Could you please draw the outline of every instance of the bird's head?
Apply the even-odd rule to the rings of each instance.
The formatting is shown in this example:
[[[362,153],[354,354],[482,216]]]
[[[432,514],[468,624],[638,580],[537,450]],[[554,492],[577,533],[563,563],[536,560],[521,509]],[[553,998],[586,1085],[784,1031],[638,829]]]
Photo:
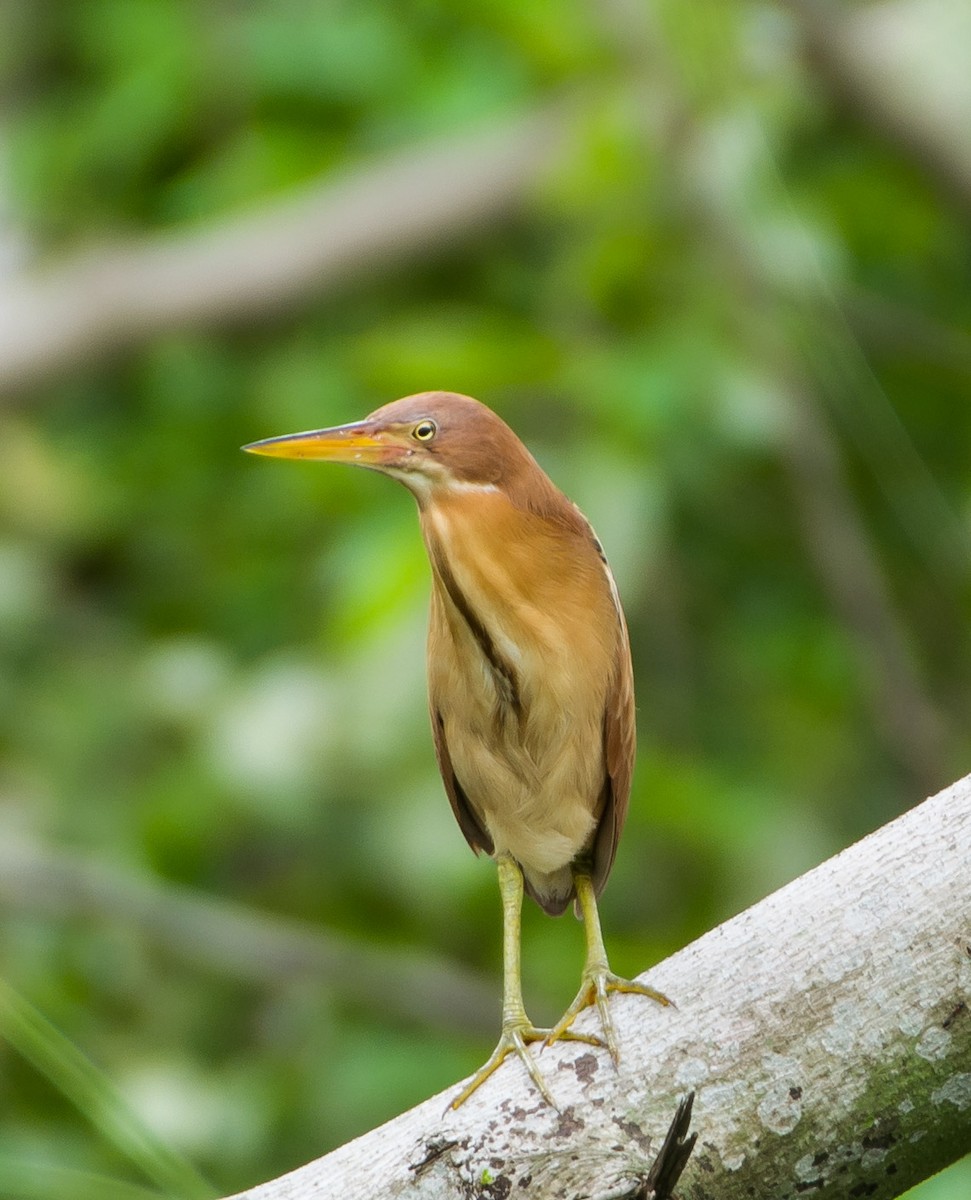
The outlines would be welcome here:
[[[539,471],[535,461],[512,430],[489,408],[468,396],[437,391],[417,394],[387,404],[360,421],[336,427],[269,438],[242,447],[248,452],[284,458],[346,463],[379,471],[402,481],[422,503],[444,492],[493,488],[502,489],[514,484],[523,472]]]

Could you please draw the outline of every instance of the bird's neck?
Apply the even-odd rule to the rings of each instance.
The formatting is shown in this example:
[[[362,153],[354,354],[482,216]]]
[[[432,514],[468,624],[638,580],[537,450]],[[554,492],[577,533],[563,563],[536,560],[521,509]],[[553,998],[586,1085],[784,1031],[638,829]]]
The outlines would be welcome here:
[[[608,573],[598,554],[595,539],[584,518],[561,496],[566,511],[556,520],[515,506],[501,490],[452,493],[421,507],[422,530],[431,563],[436,589],[456,620],[461,619],[484,647],[486,631],[498,653],[516,664],[584,644],[591,622],[611,626],[616,620]]]
[[[502,491],[493,486],[467,486],[450,490],[421,507],[422,531],[436,583],[454,600],[457,594],[466,596],[466,607],[507,609],[530,597],[541,577],[547,574],[552,564],[547,547],[551,533],[542,519],[516,508]],[[535,545],[541,539],[544,547]]]

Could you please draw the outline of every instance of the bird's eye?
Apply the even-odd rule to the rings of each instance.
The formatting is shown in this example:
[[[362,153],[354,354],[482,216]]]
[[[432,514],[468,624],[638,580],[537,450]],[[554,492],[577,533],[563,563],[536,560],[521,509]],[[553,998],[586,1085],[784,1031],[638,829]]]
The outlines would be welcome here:
[[[437,431],[437,427],[434,421],[427,419],[418,423],[414,428],[411,435],[418,441],[427,442],[431,440],[435,435]]]

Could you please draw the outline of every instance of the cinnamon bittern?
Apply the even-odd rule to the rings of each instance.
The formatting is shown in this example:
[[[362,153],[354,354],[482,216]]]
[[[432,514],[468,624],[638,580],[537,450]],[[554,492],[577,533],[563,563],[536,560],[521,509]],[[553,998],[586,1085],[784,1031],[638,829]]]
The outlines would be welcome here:
[[[627,810],[635,750],[635,718],[632,669],[626,621],[603,549],[586,518],[554,485],[515,434],[495,413],[472,398],[445,392],[427,392],[399,400],[350,425],[266,439],[243,448],[261,455],[359,465],[392,476],[414,493],[433,579],[427,651],[428,697],[437,761],[455,818],[473,850],[491,855],[497,862],[503,914],[504,982],[501,1037],[495,1051],[454,1102],[456,1108],[512,1053],[519,1056],[545,1100],[554,1103],[527,1045],[567,1038],[606,1046],[616,1062],[619,1050],[608,1003],[609,992],[637,992],[667,1005],[664,995],[610,972],[596,904],[611,869]],[[526,1016],[520,979],[520,926],[523,889],[550,915],[559,915],[573,899],[585,926],[586,954],[580,991],[555,1028],[536,1028]],[[593,1003],[598,1007],[605,1040],[574,1033],[570,1028],[578,1013]]]

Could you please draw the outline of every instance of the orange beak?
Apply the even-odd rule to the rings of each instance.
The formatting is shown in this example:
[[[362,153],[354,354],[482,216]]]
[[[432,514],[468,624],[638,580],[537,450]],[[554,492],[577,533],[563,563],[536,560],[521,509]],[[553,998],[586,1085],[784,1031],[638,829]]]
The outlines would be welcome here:
[[[368,421],[364,420],[342,426],[273,437],[242,446],[245,452],[268,456],[311,461],[323,461],[345,463],[380,469],[391,465],[402,457],[402,447]]]

